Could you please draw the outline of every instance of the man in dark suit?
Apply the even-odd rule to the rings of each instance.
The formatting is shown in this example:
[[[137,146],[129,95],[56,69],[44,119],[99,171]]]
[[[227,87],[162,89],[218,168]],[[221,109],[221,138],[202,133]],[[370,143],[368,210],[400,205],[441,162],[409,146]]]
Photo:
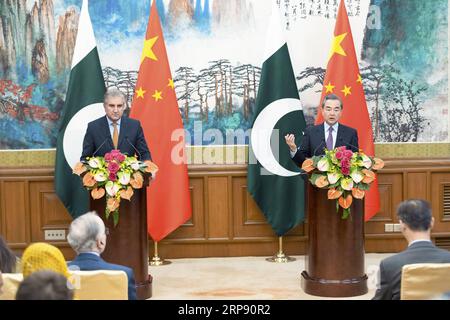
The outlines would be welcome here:
[[[123,116],[123,113],[126,108],[126,98],[122,92],[113,88],[109,88],[105,94],[104,103],[104,107],[106,115],[89,123],[83,142],[83,151],[80,159],[83,161],[87,157],[98,156],[102,156],[114,149],[118,149],[123,153],[130,155],[137,155],[138,159],[142,161],[152,159],[139,121]]]
[[[402,267],[407,264],[422,263],[450,263],[450,252],[445,250],[440,249],[433,245],[430,239],[431,230],[434,223],[429,203],[423,200],[408,200],[401,203],[397,211],[402,233],[408,242],[408,248],[397,254],[381,261],[379,272],[379,282],[377,290],[373,299],[376,300],[400,300],[400,295]],[[445,282],[449,279],[441,279]]]
[[[94,212],[89,212],[72,221],[67,239],[70,245],[77,254],[76,258],[68,264],[70,269],[88,270],[118,270],[123,271],[127,274],[128,282],[128,300],[136,300],[136,288],[135,284],[134,273],[132,269],[128,267],[120,265],[108,263],[101,258],[100,255],[105,249],[106,245],[105,225],[99,216]]]
[[[331,94],[324,97],[321,109],[322,115],[324,119],[324,123],[314,126],[306,128],[302,140],[300,147],[297,148],[295,141],[295,136],[292,134],[285,135],[285,139],[290,149],[292,159],[300,166],[306,158],[324,154],[324,147],[330,150],[342,146],[353,151],[358,151],[358,138],[356,130],[342,124],[338,123],[343,111],[343,105],[341,100],[337,95]]]

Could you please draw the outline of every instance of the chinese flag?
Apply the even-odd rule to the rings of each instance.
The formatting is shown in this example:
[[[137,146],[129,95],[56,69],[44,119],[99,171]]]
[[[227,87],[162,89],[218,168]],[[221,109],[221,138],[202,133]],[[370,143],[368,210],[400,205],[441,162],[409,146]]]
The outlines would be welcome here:
[[[359,147],[365,153],[374,157],[374,147],[372,129],[364,93],[361,76],[359,70],[352,34],[347,13],[344,2],[341,0],[335,27],[332,45],[328,59],[327,68],[322,91],[321,103],[318,107],[320,111],[321,106],[324,96],[331,93],[338,95],[343,100],[344,110],[340,122],[358,130]],[[375,180],[366,194],[365,201],[365,220],[367,221],[378,212],[380,207],[378,185],[377,180]],[[318,112],[316,120],[316,124],[323,122],[322,112]]]
[[[185,148],[185,138],[182,120],[180,115],[168,60],[161,26],[155,1],[153,1],[146,33],[139,71],[130,116],[141,121],[145,137],[152,155],[152,161],[158,165],[159,169],[155,179],[147,189],[147,200],[148,232],[154,241],[159,241],[185,222],[191,217],[191,208]]]

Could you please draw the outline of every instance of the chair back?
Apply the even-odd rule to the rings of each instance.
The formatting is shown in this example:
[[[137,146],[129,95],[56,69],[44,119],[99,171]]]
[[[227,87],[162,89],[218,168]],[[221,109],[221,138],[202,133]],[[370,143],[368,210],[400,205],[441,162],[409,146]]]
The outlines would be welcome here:
[[[419,263],[415,264],[404,265],[402,269],[401,286],[401,300],[418,300],[431,299],[450,291],[450,263]]]
[[[128,280],[125,271],[115,270],[80,271],[76,270],[77,271],[70,271],[70,276],[69,280],[74,290],[74,295],[75,299],[84,300],[128,300]],[[2,273],[4,284],[2,288],[3,293],[0,296],[0,300],[15,300],[16,293],[20,284],[23,279],[23,275],[20,273]]]
[[[23,275],[20,273],[3,273],[2,276],[4,284],[2,288],[3,293],[1,294],[0,295],[0,300],[15,300],[16,293],[20,284],[20,283],[23,279]]]
[[[120,270],[100,270],[86,271],[70,270],[71,275],[69,279],[75,290],[75,299],[84,300],[128,300],[128,279],[126,273]]]

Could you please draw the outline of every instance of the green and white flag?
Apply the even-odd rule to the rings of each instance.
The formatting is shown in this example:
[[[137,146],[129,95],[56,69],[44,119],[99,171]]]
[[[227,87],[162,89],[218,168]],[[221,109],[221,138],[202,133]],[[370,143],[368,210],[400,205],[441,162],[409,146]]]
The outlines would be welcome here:
[[[58,196],[74,219],[89,210],[89,198],[88,193],[83,186],[80,177],[72,173],[73,166],[79,161],[82,151],[82,144],[88,122],[93,120],[105,114],[103,106],[103,96],[105,92],[105,85],[92,26],[88,10],[88,0],[83,0],[78,26],[76,42],[73,56],[69,83],[64,106],[57,140],[55,174],[55,189]]]
[[[256,103],[249,150],[248,181],[248,190],[256,202],[277,235],[281,236],[304,220],[305,212],[305,181],[300,174],[300,170],[291,159],[289,148],[285,142],[284,135],[291,133],[295,134],[298,146],[305,126],[305,122],[294,75],[285,35],[278,7],[274,4],[268,31],[264,60]]]

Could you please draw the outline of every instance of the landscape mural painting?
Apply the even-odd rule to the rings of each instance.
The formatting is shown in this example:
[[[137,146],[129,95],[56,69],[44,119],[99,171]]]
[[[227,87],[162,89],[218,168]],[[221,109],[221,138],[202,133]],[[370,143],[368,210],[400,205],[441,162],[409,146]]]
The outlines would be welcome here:
[[[259,82],[266,30],[272,7],[272,0],[156,0],[164,34],[178,99],[180,113],[191,140],[187,144],[248,144],[248,133],[244,140],[227,139],[227,134],[241,130],[246,133],[250,129]],[[376,142],[448,142],[449,117],[448,98],[448,0],[423,1],[419,0],[345,0],[351,24]],[[0,150],[54,148],[66,90],[76,36],[81,0],[5,0],[0,2]],[[284,19],[289,49],[307,122],[312,125],[317,111],[339,0],[275,0]],[[142,47],[150,9],[150,0],[90,0],[89,9],[107,86],[116,86],[126,94],[130,103],[133,98]],[[201,134],[210,129],[218,129],[222,137],[205,139]]]

